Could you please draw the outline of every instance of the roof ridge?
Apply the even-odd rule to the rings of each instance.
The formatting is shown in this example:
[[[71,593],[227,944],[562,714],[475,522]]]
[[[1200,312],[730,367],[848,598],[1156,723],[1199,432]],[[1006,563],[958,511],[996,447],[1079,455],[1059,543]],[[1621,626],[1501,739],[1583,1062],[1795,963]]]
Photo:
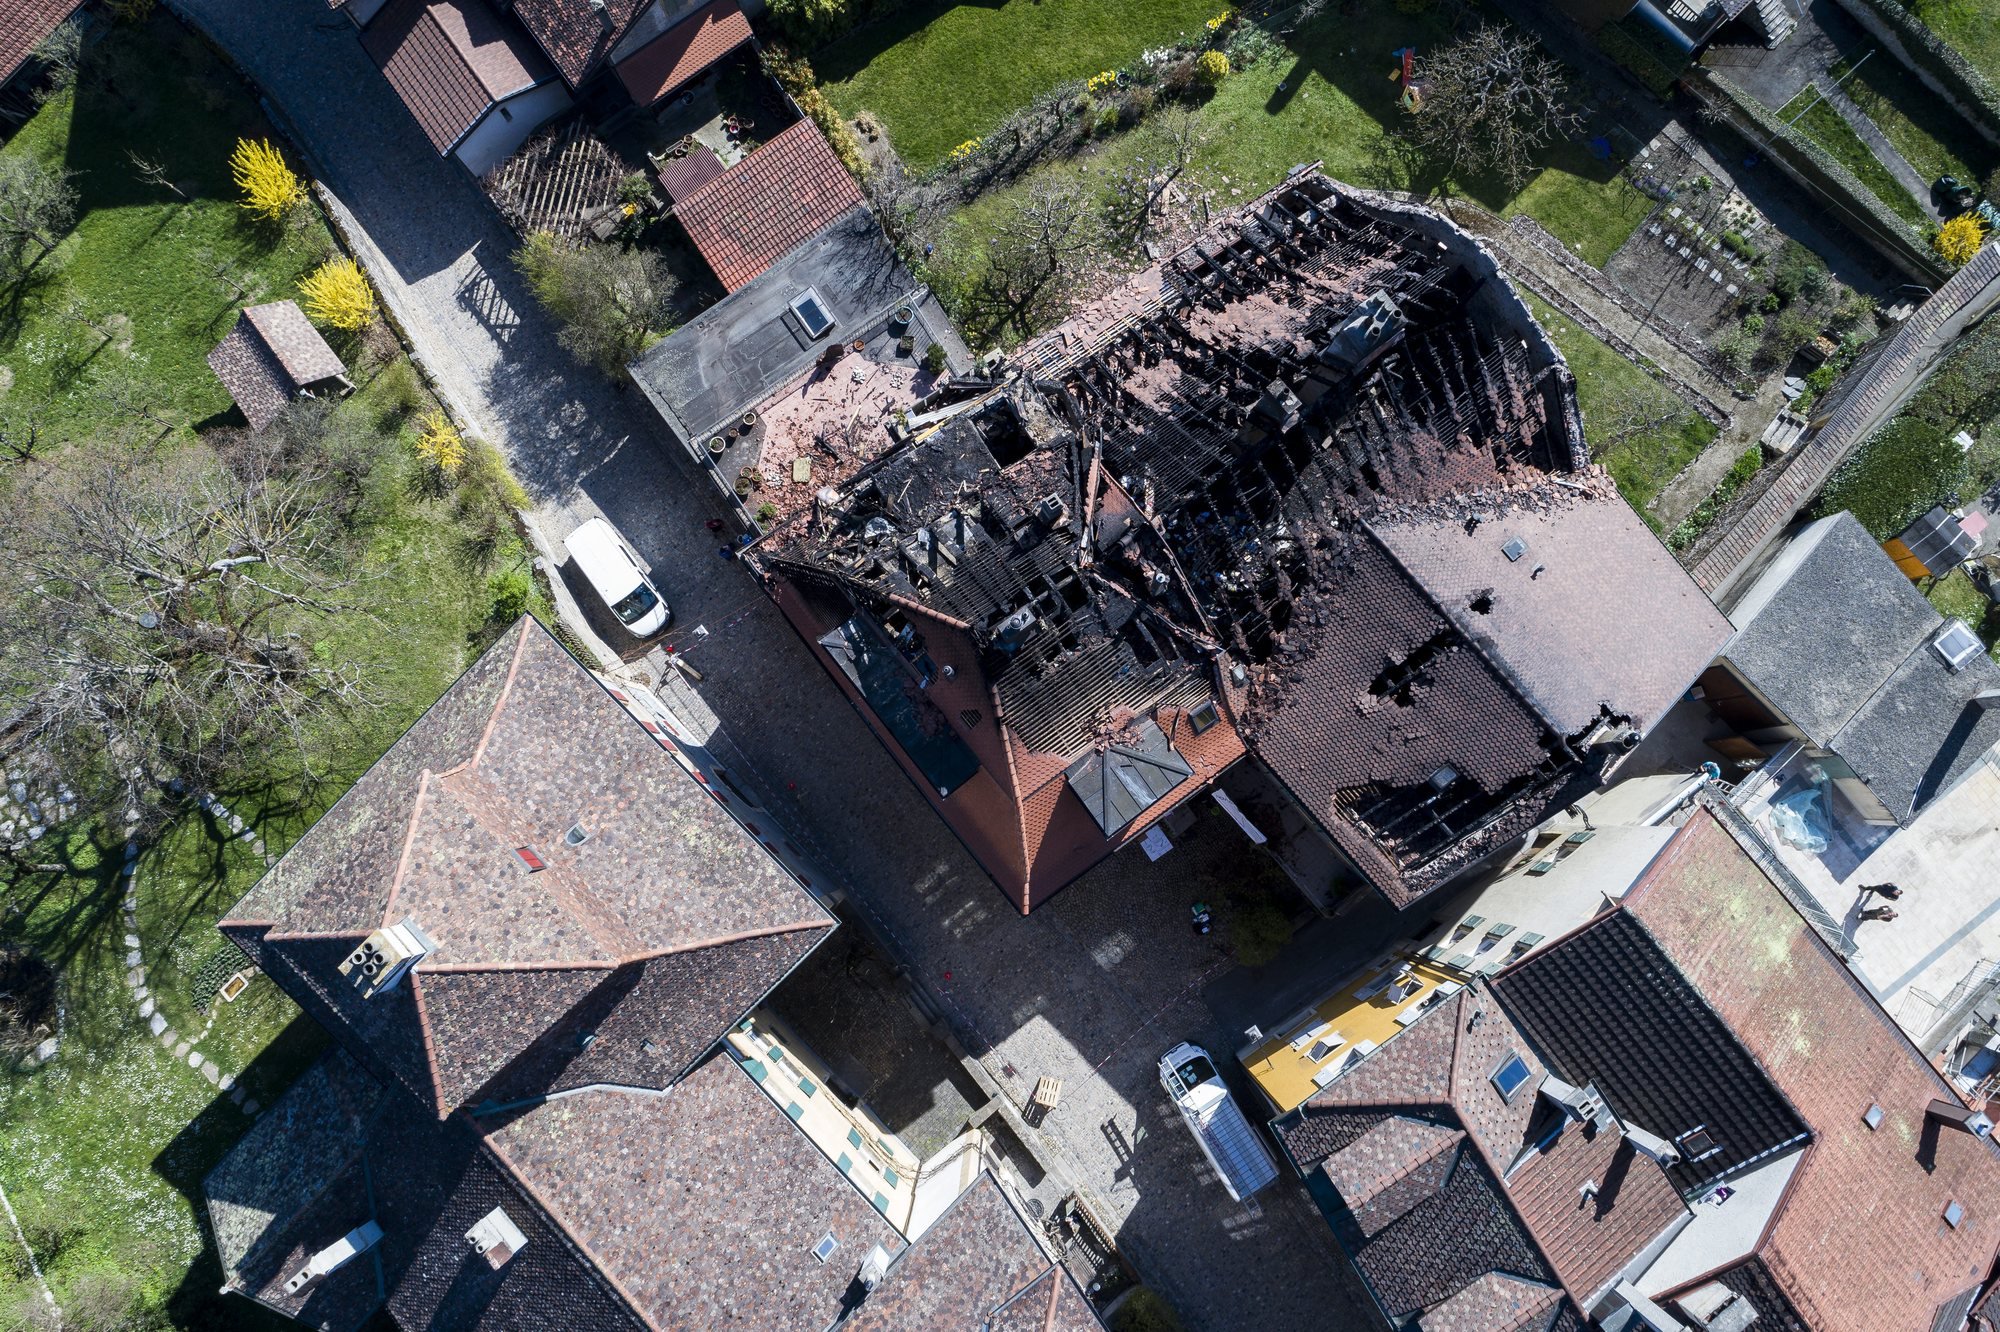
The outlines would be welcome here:
[[[422,966],[421,970],[434,974],[462,974],[599,970],[609,972],[630,965],[665,957],[727,946],[756,939],[833,927],[838,923],[828,916],[759,927],[621,955],[606,960],[568,961],[551,959],[522,962],[456,962]]]
[[[402,849],[382,909],[380,927],[387,927],[409,865],[414,846],[417,824],[424,808],[432,774],[430,768],[422,768],[419,773],[418,789],[412,803],[405,830]]]
[[[516,643],[502,687],[496,697],[484,729],[471,757],[461,766],[467,768],[476,767],[483,757],[500,715],[510,700],[528,639],[526,625],[517,621]],[[524,621],[530,618],[524,615]]]

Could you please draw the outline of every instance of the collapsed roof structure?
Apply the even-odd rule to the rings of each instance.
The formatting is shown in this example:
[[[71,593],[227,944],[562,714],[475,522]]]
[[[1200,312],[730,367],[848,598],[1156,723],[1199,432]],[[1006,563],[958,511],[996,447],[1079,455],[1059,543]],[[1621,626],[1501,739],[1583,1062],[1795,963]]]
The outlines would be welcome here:
[[[1589,786],[1683,693],[1729,628],[1589,460],[1568,369],[1478,243],[1432,212],[1365,198],[1303,172],[1015,357],[998,382],[909,416],[906,440],[772,533],[754,555],[779,603],[850,693],[874,712],[899,759],[1014,902],[1026,911],[1251,752],[1367,880],[1400,904],[1440,886]]]

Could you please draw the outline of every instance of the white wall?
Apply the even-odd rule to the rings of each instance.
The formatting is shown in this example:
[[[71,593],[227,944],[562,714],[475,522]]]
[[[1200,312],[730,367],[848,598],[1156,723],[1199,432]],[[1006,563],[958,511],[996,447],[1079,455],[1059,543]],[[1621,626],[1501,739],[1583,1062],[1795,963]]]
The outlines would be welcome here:
[[[453,154],[476,177],[481,177],[516,151],[536,128],[571,105],[569,93],[560,80],[552,80],[505,99],[491,108],[457,146]]]

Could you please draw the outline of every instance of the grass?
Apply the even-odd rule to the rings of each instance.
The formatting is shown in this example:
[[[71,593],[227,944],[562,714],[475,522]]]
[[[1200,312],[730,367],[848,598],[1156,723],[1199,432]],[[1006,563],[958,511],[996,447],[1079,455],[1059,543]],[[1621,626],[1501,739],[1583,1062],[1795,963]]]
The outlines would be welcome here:
[[[830,100],[849,119],[865,108],[880,120],[905,162],[918,171],[937,165],[956,144],[981,136],[1048,88],[1130,64],[1142,51],[1196,32],[1225,6],[1222,0],[1089,0],[1085,3],[1008,0],[1000,5],[920,4],[868,25],[816,52],[812,60]]]
[[[1850,172],[1891,210],[1922,231],[1930,226],[1930,219],[1918,202],[1872,152],[1838,111],[1808,86],[1782,108],[1778,118],[1789,122]]]
[[[314,210],[303,210],[296,224],[273,232],[257,225],[238,207],[227,159],[238,137],[276,137],[256,105],[202,43],[162,11],[140,27],[118,26],[85,51],[77,88],[46,105],[5,148],[72,170],[80,197],[79,221],[69,237],[12,299],[0,299],[0,363],[13,373],[10,398],[45,402],[44,436],[79,439],[112,423],[115,412],[103,392],[122,381],[142,383],[148,408],[187,426],[230,408],[230,399],[204,358],[233,325],[239,305],[295,295],[296,280],[332,251],[332,237]],[[140,181],[127,150],[162,166],[188,199]],[[129,322],[109,343],[80,319]],[[223,264],[248,290],[243,296],[213,274]]]
[[[200,1223],[199,1182],[249,1123],[222,1094],[150,1035],[125,984],[127,944],[116,875],[123,851],[103,830],[69,828],[41,843],[66,848],[67,873],[0,873],[0,943],[24,945],[59,967],[62,1047],[55,1060],[32,1072],[0,1071],[0,1185],[24,1217],[59,1300],[91,1276],[112,1270],[138,1280],[148,1303],[188,1330],[287,1327],[244,1300],[216,1296],[221,1278]],[[237,303],[183,272],[196,247],[220,244],[276,296],[328,233],[316,213],[278,236],[242,228],[217,176],[236,133],[268,133],[249,95],[171,20],[160,16],[139,29],[115,29],[89,58],[117,87],[118,115],[88,85],[45,106],[10,146],[79,166],[87,207],[63,248],[61,274],[19,304],[0,359],[17,370],[4,406],[51,412],[71,433],[91,434],[110,419],[91,394],[95,365],[56,373],[49,348],[63,337],[50,303],[69,291],[132,316],[132,354],[106,347],[97,358],[124,357],[135,380],[188,422],[157,448],[203,447],[191,427],[228,405],[203,360]],[[350,524],[360,610],[312,625],[317,653],[368,665],[373,702],[313,739],[325,779],[305,789],[290,776],[248,770],[219,795],[279,853],[383,751],[503,627],[492,619],[492,576],[528,561],[504,514],[510,496],[504,476],[471,465],[453,493],[426,488],[404,432],[428,399],[392,341],[337,339],[360,389],[333,410],[366,446],[361,501]],[[325,1034],[261,977],[233,1003],[215,1002],[212,1027],[189,988],[220,940],[212,925],[263,873],[262,860],[197,809],[180,813],[140,857],[135,921],[153,998],[176,1032],[201,1036],[195,1047],[267,1105],[325,1047]],[[194,201],[171,205],[149,197],[121,165],[125,142],[162,155]],[[0,1328],[30,1291],[16,1241],[0,1233]]]
[[[1761,448],[1753,445],[1735,461],[1715,490],[1685,519],[1668,534],[1666,542],[1670,549],[1678,554],[1685,552],[1710,530],[1723,511],[1764,466],[1764,457]]]
[[[1935,34],[1953,47],[1992,84],[2000,86],[2000,24],[1995,24],[1992,6],[1979,0],[1951,0],[1951,2],[1907,6],[1918,10],[1924,22]]]
[[[1942,616],[1959,618],[1991,643],[1993,637],[1985,630],[1992,604],[1973,582],[1964,569],[1953,569],[1944,577],[1931,580],[1925,596]]]
[[[1568,362],[1576,379],[1586,438],[1591,442],[1594,458],[1608,469],[1621,493],[1647,523],[1657,525],[1648,507],[1660,491],[1717,436],[1718,428],[1694,411],[1685,411],[1677,422],[1664,424],[1602,450],[1598,448],[1599,429],[1617,402],[1635,400],[1665,415],[1675,404],[1673,392],[1653,379],[1642,368],[1534,296],[1527,295],[1530,308]]]
[[[1947,173],[1976,187],[2000,161],[2000,153],[1900,63],[1883,52],[1864,61],[1842,87],[1928,183]],[[1844,60],[1828,72],[1835,80],[1849,71]]]

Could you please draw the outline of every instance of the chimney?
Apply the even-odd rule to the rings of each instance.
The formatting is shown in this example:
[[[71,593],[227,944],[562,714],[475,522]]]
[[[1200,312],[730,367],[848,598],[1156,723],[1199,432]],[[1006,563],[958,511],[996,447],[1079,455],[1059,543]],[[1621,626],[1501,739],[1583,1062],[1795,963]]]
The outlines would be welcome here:
[[[606,0],[591,0],[591,8],[598,20],[604,32],[608,34],[613,30],[614,24]]]
[[[1992,711],[2000,708],[2000,690],[1984,690],[1974,695],[1971,702],[1983,711]]]
[[[856,1279],[864,1291],[871,1292],[876,1289],[886,1275],[890,1262],[890,1256],[881,1244],[876,1244],[869,1250],[859,1269]]]
[[[528,1240],[502,1207],[496,1207],[484,1216],[466,1233],[465,1238],[474,1253],[484,1258],[491,1269],[498,1270],[525,1247]]]
[[[1634,1125],[1626,1124],[1624,1128],[1625,1137],[1637,1151],[1647,1156],[1664,1168],[1678,1164],[1682,1158],[1679,1150],[1674,1144]]]
[[[329,1275],[371,1248],[382,1239],[383,1233],[379,1225],[371,1220],[357,1227],[339,1240],[315,1253],[299,1271],[286,1281],[283,1292],[288,1295],[295,1295]]]
[[[1975,1111],[1956,1101],[1940,1099],[1933,1099],[1926,1108],[1926,1115],[1936,1119],[1943,1125],[1982,1139],[1991,1138],[1995,1123],[1990,1116],[1982,1111]]]
[[[412,967],[438,948],[436,942],[421,929],[413,917],[406,917],[400,923],[379,929],[371,934],[339,965],[338,970],[365,997],[393,990]]]

